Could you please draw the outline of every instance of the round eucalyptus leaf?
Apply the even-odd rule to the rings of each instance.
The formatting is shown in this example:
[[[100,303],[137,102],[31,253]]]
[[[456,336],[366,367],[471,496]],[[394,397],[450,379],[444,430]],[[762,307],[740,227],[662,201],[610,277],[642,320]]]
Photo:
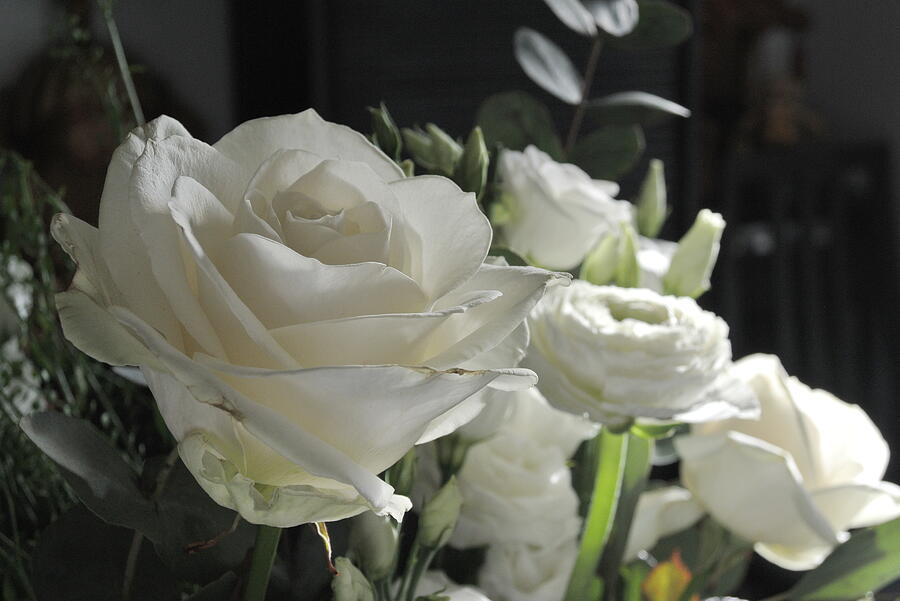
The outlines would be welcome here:
[[[83,503],[99,517],[109,523],[150,533],[154,531],[156,520],[152,503],[142,495],[136,483],[136,473],[127,465],[118,451],[111,446],[106,438],[90,422],[51,411],[32,414],[23,418],[19,424],[30,439],[59,466],[61,473]]]
[[[616,180],[633,167],[640,157],[645,147],[644,134],[639,126],[611,125],[597,130],[579,140],[572,152],[571,161],[579,166],[595,179]]]
[[[528,93],[515,91],[493,95],[486,99],[479,108],[476,120],[483,133],[487,147],[491,150],[500,144],[512,150],[522,150],[527,146],[532,144],[547,153],[556,160],[562,160],[563,150],[549,111],[543,103]]]
[[[666,119],[674,116],[686,118],[690,116],[690,110],[674,102],[649,93],[638,91],[629,91],[616,93],[600,98],[589,101],[587,105],[591,121],[597,125],[620,124],[638,124],[644,126],[654,125]]]
[[[598,27],[611,36],[622,37],[633,31],[639,21],[640,11],[637,0],[589,0],[587,4],[587,9],[593,17]]]
[[[634,50],[648,50],[672,47],[681,43],[691,36],[693,32],[693,23],[691,15],[687,10],[667,0],[638,0],[640,18],[637,24],[629,34],[622,37],[614,37],[609,39],[610,45],[623,49]]]
[[[553,42],[537,31],[524,27],[517,30],[514,36],[514,47],[515,57],[526,74],[538,85],[561,100],[575,106],[582,101],[582,80],[568,56]]]
[[[121,601],[126,563],[134,535],[134,531],[105,523],[84,507],[78,506],[68,511],[44,530],[40,537],[33,559],[33,585],[38,601]],[[161,563],[149,541],[145,539],[137,557],[136,569],[131,585],[131,601],[158,601],[178,598],[178,582],[172,573]]]
[[[579,34],[587,36],[595,36],[597,33],[597,29],[593,15],[587,10],[580,0],[545,0],[546,3],[558,18],[568,27]]]

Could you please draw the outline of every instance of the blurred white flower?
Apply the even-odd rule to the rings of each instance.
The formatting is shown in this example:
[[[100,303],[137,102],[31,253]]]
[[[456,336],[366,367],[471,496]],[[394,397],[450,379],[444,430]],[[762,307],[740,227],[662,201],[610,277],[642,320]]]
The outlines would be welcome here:
[[[553,161],[548,155],[531,145],[522,152],[505,150],[501,155],[498,164],[502,187],[500,220],[495,219],[510,249],[537,265],[552,269],[569,270],[578,265],[597,241],[607,233],[618,231],[622,223],[629,223],[633,218],[633,206],[628,202],[613,199],[620,189],[614,182],[594,180],[577,166]]]
[[[12,421],[18,421],[21,417],[47,408],[47,402],[41,390],[39,377],[32,363],[24,354],[20,346],[18,338],[14,337],[4,342],[0,351],[2,358],[0,362],[0,402]]]
[[[578,546],[576,540],[572,538],[555,545],[536,546],[525,544],[505,544],[493,545],[488,548],[483,565],[479,573],[479,585],[494,599],[501,601],[559,601],[563,598],[578,552]]]
[[[848,529],[878,524],[900,516],[900,486],[882,481],[889,459],[889,449],[877,428],[861,408],[844,402],[824,390],[812,389],[786,373],[776,356],[754,354],[735,363],[735,373],[754,389],[763,407],[759,421],[734,419],[695,426],[691,435],[676,437],[675,445],[682,458],[681,475],[684,484],[715,519],[742,537],[755,543],[756,552],[785,569],[802,570],[817,567],[837,544],[846,539]]]
[[[529,319],[531,347],[522,364],[538,373],[542,393],[557,407],[580,415],[586,413],[597,422],[617,423],[640,417],[691,422],[707,421],[739,415],[751,417],[758,412],[758,403],[749,387],[732,376],[731,348],[727,323],[712,313],[701,309],[693,299],[660,295],[648,289],[597,286],[578,280],[569,287],[550,292],[533,311]]]
[[[416,597],[431,595],[435,594],[449,597],[450,601],[492,601],[480,591],[474,587],[468,586],[460,586],[449,579],[443,572],[435,571],[429,571],[424,574],[417,585],[415,593]]]

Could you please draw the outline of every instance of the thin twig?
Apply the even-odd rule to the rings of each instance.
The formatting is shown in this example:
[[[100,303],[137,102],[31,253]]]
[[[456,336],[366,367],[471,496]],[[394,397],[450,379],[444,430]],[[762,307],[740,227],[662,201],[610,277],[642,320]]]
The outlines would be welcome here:
[[[112,5],[112,1],[100,2],[103,9],[105,21],[107,26],[121,76],[126,90],[137,126],[145,125],[145,120],[142,108],[132,78],[116,23],[113,16]]]
[[[594,79],[599,58],[603,43],[602,35],[598,34],[595,38],[592,46],[584,74],[581,92],[581,100],[576,109],[567,136],[565,146],[565,151],[567,155],[572,151],[583,120],[588,100],[588,96]]]

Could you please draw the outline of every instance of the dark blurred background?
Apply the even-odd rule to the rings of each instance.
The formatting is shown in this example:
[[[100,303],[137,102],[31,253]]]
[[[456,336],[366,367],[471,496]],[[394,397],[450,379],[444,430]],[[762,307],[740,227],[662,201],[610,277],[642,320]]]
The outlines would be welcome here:
[[[644,161],[622,182],[624,198],[633,195],[650,157],[665,161],[672,214],[661,236],[677,240],[702,206],[722,212],[728,222],[712,291],[701,301],[730,322],[735,356],[756,352],[778,353],[790,373],[866,408],[896,452],[888,478],[900,482],[900,399],[897,394],[900,281],[900,175],[896,158],[900,148],[900,41],[900,2],[889,0],[681,0],[694,16],[695,36],[675,49],[640,52],[604,51],[592,96],[631,89],[651,92],[689,107],[695,116],[648,129]],[[136,78],[148,119],[164,112],[181,119],[197,137],[212,141],[243,120],[315,107],[325,117],[368,132],[367,107],[384,100],[401,127],[433,121],[456,136],[469,132],[479,103],[492,93],[522,88],[548,103],[562,132],[571,118],[571,109],[535,87],[520,70],[512,54],[512,32],[522,24],[538,29],[566,49],[580,67],[588,51],[587,42],[561,25],[541,0],[439,0],[247,2],[220,0],[118,0],[116,17],[130,62],[140,65]],[[82,217],[94,221],[105,169],[116,138],[78,72],[74,74],[57,48],[67,34],[66,15],[77,11],[86,21],[97,45],[108,46],[108,37],[93,3],[46,0],[0,0],[0,142],[25,154],[52,185],[66,188],[69,205]]]

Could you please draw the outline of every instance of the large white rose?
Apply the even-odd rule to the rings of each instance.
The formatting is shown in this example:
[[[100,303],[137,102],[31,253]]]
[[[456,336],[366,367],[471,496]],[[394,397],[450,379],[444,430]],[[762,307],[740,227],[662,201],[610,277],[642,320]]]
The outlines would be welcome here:
[[[692,434],[676,438],[675,445],[682,458],[681,475],[683,483],[717,520],[737,534],[755,543],[756,551],[772,562],[791,570],[811,569],[823,561],[835,545],[847,538],[847,529],[874,525],[900,516],[900,486],[882,481],[889,459],[889,449],[877,428],[860,407],[843,402],[824,390],[812,389],[786,373],[776,356],[754,355],[736,362],[736,373],[753,387],[763,407],[759,421],[731,420],[694,427]]]
[[[458,475],[458,482],[463,498],[462,510],[449,544],[455,547],[467,548],[500,543],[523,543],[539,546],[554,545],[563,540],[574,540],[580,528],[577,496],[571,485],[571,474],[567,461],[580,442],[597,434],[596,426],[584,419],[552,408],[535,388],[507,394],[514,397],[511,417],[493,437],[470,448],[463,466]]]
[[[508,544],[494,545],[488,548],[483,565],[479,573],[479,584],[491,598],[500,601],[559,601],[563,598],[577,557],[578,547],[577,541],[573,538],[554,545],[538,546],[523,544]]]
[[[614,199],[620,188],[613,182],[594,180],[577,166],[555,162],[547,154],[530,145],[522,152],[505,150],[500,156],[498,168],[502,184],[501,202],[505,212],[500,228],[509,248],[535,264],[554,269],[569,270],[578,265],[598,240],[608,233],[618,233],[621,224],[632,221],[633,207],[629,202]]]
[[[647,289],[598,286],[579,280],[569,287],[547,295],[530,315],[531,347],[522,364],[538,372],[542,393],[559,408],[578,414],[586,413],[597,422],[615,423],[638,417],[695,422],[740,415],[753,416],[759,407],[750,389],[731,375],[731,350],[726,323],[715,314],[702,310],[692,298],[663,296]]]
[[[140,365],[179,447],[181,457],[204,489],[220,504],[237,509],[248,521],[280,526],[345,518],[369,509],[398,516],[410,506],[376,475],[397,461],[415,443],[451,429],[467,415],[444,416],[469,396],[488,386],[515,387],[535,381],[528,370],[466,370],[516,329],[554,275],[538,269],[483,264],[492,233],[474,198],[443,177],[406,177],[394,163],[357,132],[325,121],[312,110],[300,114],[254,120],[241,125],[211,146],[193,138],[178,122],[164,116],[132,132],[113,155],[101,201],[99,230],[65,214],[56,218],[51,231],[80,267],[70,290],[56,297],[66,336],[86,353],[110,364]]]

